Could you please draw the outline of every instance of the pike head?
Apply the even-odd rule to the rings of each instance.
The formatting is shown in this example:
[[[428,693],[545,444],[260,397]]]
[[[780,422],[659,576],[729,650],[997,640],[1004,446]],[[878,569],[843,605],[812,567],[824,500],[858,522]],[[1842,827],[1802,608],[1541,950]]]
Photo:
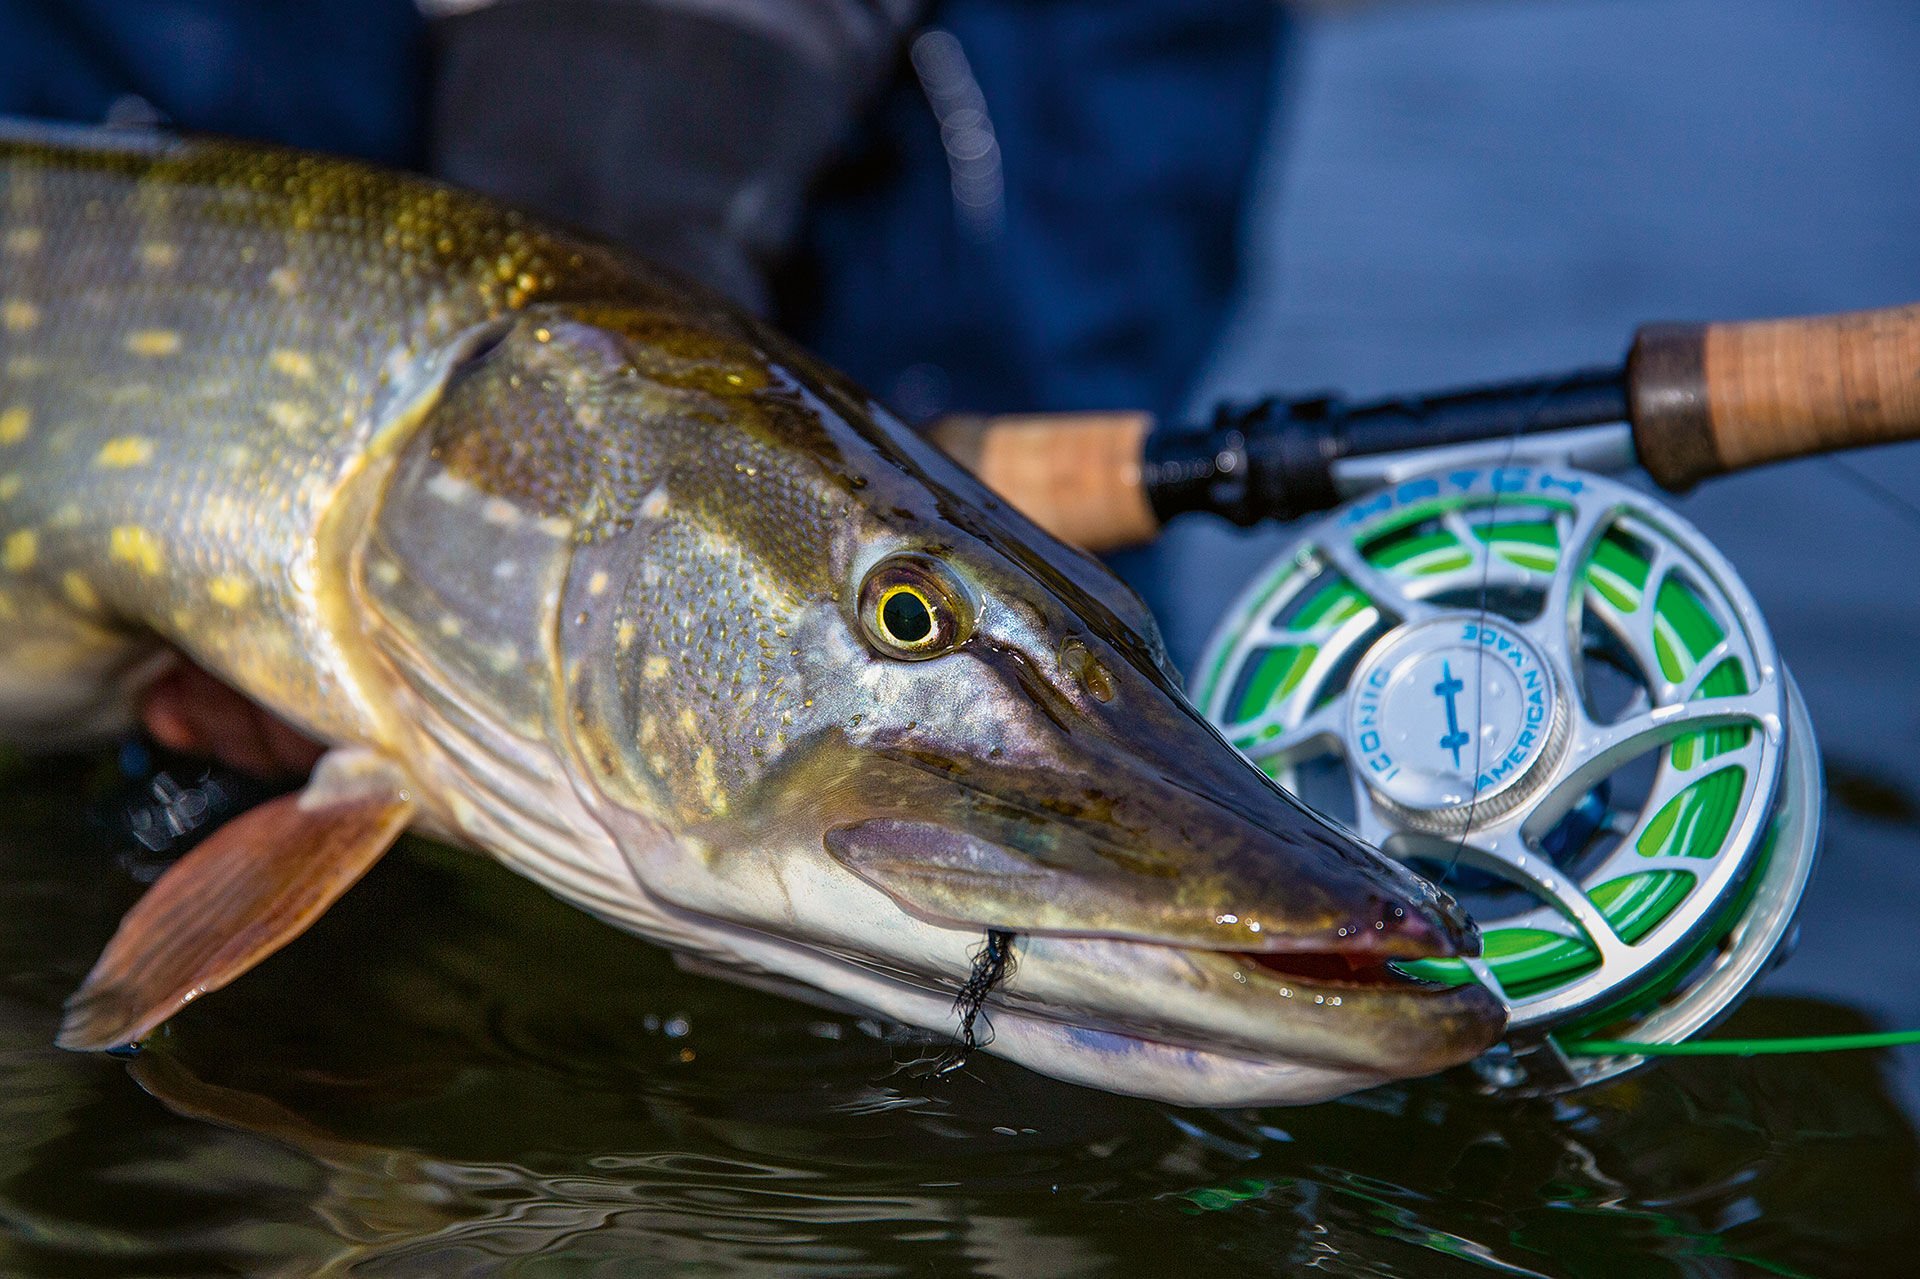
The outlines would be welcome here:
[[[1013,933],[1017,967],[989,1004],[994,1050],[1058,1078],[1194,1105],[1305,1101],[1458,1064],[1488,1047],[1504,1028],[1500,1005],[1480,987],[1438,988],[1399,974],[1392,960],[1476,951],[1471,923],[1433,888],[1305,808],[1235,753],[1184,698],[1144,605],[1100,564],[1040,531],[839,378],[724,310],[645,298],[618,306],[550,305],[527,311],[449,372],[444,392],[399,464],[373,531],[365,586],[397,663],[464,704],[462,739],[481,755],[551,758],[565,784],[530,785],[545,766],[461,767],[474,811],[521,787],[493,828],[455,813],[448,822],[596,912],[743,972],[790,980],[935,1031],[954,1027],[953,998],[988,930]],[[484,596],[484,615],[437,623],[422,610]],[[588,870],[594,845],[615,850],[625,878]]]

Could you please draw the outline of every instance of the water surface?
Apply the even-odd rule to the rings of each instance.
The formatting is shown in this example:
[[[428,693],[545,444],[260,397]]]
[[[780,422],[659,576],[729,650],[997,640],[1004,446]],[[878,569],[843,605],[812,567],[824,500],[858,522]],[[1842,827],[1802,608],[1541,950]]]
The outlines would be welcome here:
[[[1327,1272],[1423,1277],[1494,1272],[1575,1276],[1890,1273],[1920,1249],[1912,1205],[1920,1152],[1872,1057],[1678,1064],[1567,1100],[1517,1103],[1477,1097],[1462,1080],[1433,1081],[1307,1109],[1207,1113],[1129,1101],[1048,1081],[983,1055],[956,1077],[926,1078],[927,1046],[876,1025],[680,972],[661,951],[608,930],[481,859],[409,841],[305,938],[234,987],[187,1010],[133,1063],[52,1049],[59,1005],[137,890],[119,837],[73,820],[88,771],[68,764],[13,777],[0,827],[0,1239],[0,1274],[41,1276],[280,1274],[387,1276],[636,1274],[1062,1276]],[[1859,1015],[1818,1002],[1766,998],[1740,1019],[1744,1030],[1856,1028]]]

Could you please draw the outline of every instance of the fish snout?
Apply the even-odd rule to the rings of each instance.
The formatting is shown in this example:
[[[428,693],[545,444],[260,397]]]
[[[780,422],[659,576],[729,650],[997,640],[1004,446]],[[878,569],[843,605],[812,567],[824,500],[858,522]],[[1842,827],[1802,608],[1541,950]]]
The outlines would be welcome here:
[[[879,817],[833,828],[824,836],[828,853],[910,913],[934,923],[1034,934],[1106,938],[1212,951],[1327,954],[1355,962],[1477,954],[1480,940],[1472,922],[1451,898],[1276,790],[1262,822],[1184,792],[1116,803],[1099,818],[1035,813],[1032,804],[960,802],[950,820],[930,813]]]

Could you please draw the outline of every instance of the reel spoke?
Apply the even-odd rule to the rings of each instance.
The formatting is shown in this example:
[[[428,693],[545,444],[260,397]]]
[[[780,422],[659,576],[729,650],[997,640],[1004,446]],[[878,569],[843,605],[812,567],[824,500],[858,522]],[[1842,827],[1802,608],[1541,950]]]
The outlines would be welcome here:
[[[1491,538],[1497,533],[1498,525],[1488,525],[1484,533],[1478,532],[1459,509],[1447,511],[1440,519],[1440,526],[1468,556],[1467,563],[1435,578],[1439,589],[1498,587],[1537,588],[1544,576],[1535,570],[1512,562],[1496,554]]]
[[[1350,539],[1336,536],[1316,542],[1315,549],[1324,561],[1377,607],[1406,624],[1438,616],[1441,610],[1409,592],[1413,579],[1403,579],[1376,567],[1361,554],[1356,543]]]
[[[1399,832],[1383,821],[1369,805],[1357,811],[1354,833],[1368,846],[1384,851]]]
[[[1609,772],[1625,761],[1687,733],[1713,728],[1751,726],[1776,737],[1779,731],[1778,694],[1766,691],[1702,699],[1659,705],[1608,724],[1597,724],[1583,714],[1576,717],[1577,725],[1569,753],[1583,758],[1581,764],[1569,775],[1567,784],[1577,785],[1582,779],[1597,783],[1600,773],[1586,780],[1585,775],[1599,769]]]
[[[1670,681],[1661,676],[1656,691],[1656,701],[1692,704],[1699,696],[1702,684],[1719,669],[1721,663],[1733,653],[1731,642],[1723,637],[1698,659],[1689,673],[1679,681]]]
[[[1342,621],[1299,630],[1279,626],[1268,620],[1254,634],[1254,642],[1262,646],[1285,646],[1322,648],[1339,643],[1345,636],[1357,632],[1362,633],[1373,625],[1376,615],[1364,609],[1359,613]]]
[[[1619,514],[1617,506],[1577,505],[1556,523],[1561,548],[1558,571],[1552,574],[1542,607],[1534,619],[1521,629],[1541,648],[1548,664],[1573,674],[1578,684],[1581,661],[1582,618],[1587,591],[1585,569],[1598,543]]]
[[[1386,850],[1390,841],[1395,840],[1402,832],[1398,827],[1389,823],[1379,811],[1371,792],[1357,770],[1348,769],[1355,815],[1354,830],[1365,842],[1375,848]]]
[[[1603,961],[1623,956],[1626,946],[1580,884],[1561,871],[1552,860],[1531,847],[1518,824],[1504,824],[1497,831],[1471,834],[1461,852],[1462,862],[1495,874],[1530,891],[1579,929],[1600,954]]]
[[[1245,755],[1254,761],[1291,763],[1322,754],[1343,753],[1344,706],[1337,698],[1296,719],[1295,697],[1290,698],[1251,721],[1235,726],[1232,738]]]
[[[1654,785],[1624,829],[1610,827],[1618,837],[1618,845],[1587,877],[1601,881],[1622,874],[1659,870],[1682,870],[1699,879],[1712,868],[1712,860],[1681,854],[1645,854],[1639,849],[1667,810],[1704,779],[1729,769],[1739,769],[1748,777],[1760,766],[1763,754],[1757,738],[1740,747],[1718,753],[1692,767],[1683,769],[1664,762],[1656,775]]]
[[[1756,693],[1701,699],[1658,706],[1631,714],[1609,724],[1596,723],[1581,709],[1577,710],[1562,772],[1533,803],[1524,824],[1536,833],[1554,824],[1595,787],[1636,758],[1691,733],[1718,728],[1749,727],[1768,741],[1778,741],[1777,696],[1768,690]],[[1658,804],[1671,798],[1656,791],[1645,805],[1646,814],[1658,813]],[[1733,756],[1721,756],[1715,759],[1716,767]],[[1687,777],[1675,792],[1698,778]]]
[[[1628,873],[1646,873],[1679,872],[1697,878],[1711,866],[1704,859],[1674,854],[1663,854],[1652,856],[1637,856],[1620,863],[1619,869]]]

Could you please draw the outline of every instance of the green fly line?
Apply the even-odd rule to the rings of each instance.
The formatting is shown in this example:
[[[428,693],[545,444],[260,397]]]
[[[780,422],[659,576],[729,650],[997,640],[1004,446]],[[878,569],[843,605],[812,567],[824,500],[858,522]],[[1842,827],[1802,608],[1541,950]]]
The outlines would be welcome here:
[[[1626,1040],[1586,1039],[1556,1040],[1558,1047],[1568,1054],[1584,1056],[1749,1056],[1832,1052],[1895,1047],[1920,1043],[1920,1030],[1909,1030],[1798,1037],[1687,1040],[1667,1043],[1644,1043]]]

